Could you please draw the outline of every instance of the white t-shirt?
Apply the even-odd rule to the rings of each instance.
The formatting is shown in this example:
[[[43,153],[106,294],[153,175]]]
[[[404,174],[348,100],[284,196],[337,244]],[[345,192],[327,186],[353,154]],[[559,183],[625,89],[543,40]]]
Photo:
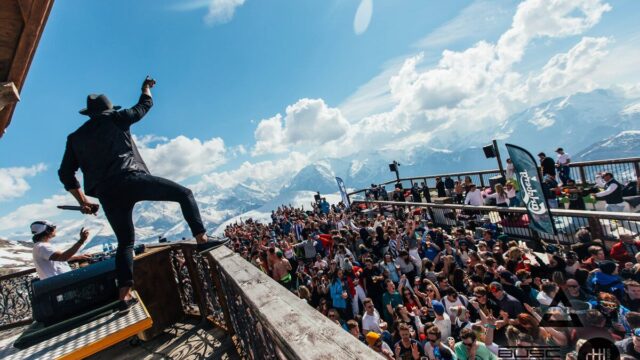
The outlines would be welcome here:
[[[570,155],[566,153],[562,153],[564,154],[558,154],[557,161],[558,164],[561,165],[567,165],[567,161],[570,160]]]
[[[446,344],[447,343],[447,339],[451,336],[451,321],[449,316],[446,312],[441,315],[445,318],[441,320],[439,320],[436,318],[433,322],[434,325],[437,326],[441,333],[441,341],[445,343]]]
[[[53,245],[47,242],[37,242],[32,249],[33,260],[38,275],[41,280],[71,271],[70,267],[66,261],[53,261],[49,260],[52,254],[58,251]]]
[[[374,308],[374,314],[370,315],[365,312],[362,318],[362,328],[365,336],[368,331],[372,331],[379,334],[383,333],[379,325],[380,321],[380,317],[377,311]]]

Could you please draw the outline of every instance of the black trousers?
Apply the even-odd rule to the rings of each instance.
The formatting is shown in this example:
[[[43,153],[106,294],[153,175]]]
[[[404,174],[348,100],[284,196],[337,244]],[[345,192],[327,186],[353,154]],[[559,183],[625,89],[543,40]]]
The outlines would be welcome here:
[[[128,287],[133,286],[133,248],[135,240],[135,231],[132,216],[132,212],[135,204],[140,201],[170,201],[179,203],[184,217],[194,236],[206,232],[201,219],[197,204],[191,190],[172,181],[140,172],[127,174],[101,187],[98,196],[104,212],[118,240],[118,247],[116,253],[116,273],[119,287]]]

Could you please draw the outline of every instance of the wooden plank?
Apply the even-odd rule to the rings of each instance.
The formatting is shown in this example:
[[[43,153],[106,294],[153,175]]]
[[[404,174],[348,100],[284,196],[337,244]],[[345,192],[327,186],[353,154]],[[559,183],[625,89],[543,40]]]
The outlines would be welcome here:
[[[25,22],[29,19],[31,12],[31,11],[33,4],[33,0],[18,0],[18,5],[19,5],[22,16],[22,17],[25,21]]]
[[[311,307],[304,301],[286,289],[238,255],[225,248],[220,248],[210,252],[213,257],[220,265],[229,281],[239,287],[244,296],[245,302],[269,333],[279,349],[289,358],[298,359],[326,359],[329,353],[332,359],[375,359],[381,357],[336,324]]]
[[[134,274],[135,288],[144,302],[153,320],[153,326],[144,332],[139,336],[144,340],[148,340],[162,333],[166,327],[173,325],[184,317],[182,306],[171,265],[170,248],[166,247],[151,250],[136,257],[134,263]]]
[[[20,100],[20,97],[17,89],[14,84],[15,83],[9,82],[0,83],[0,109],[7,105],[12,104]]]
[[[21,34],[19,42],[13,57],[13,60],[5,81],[13,81],[19,91],[21,91],[29,68],[33,59],[35,52],[54,2],[54,0],[40,0],[33,3],[31,9],[29,18]],[[15,104],[11,104],[0,111],[0,138],[4,135],[6,127],[9,125],[11,117],[15,109]]]

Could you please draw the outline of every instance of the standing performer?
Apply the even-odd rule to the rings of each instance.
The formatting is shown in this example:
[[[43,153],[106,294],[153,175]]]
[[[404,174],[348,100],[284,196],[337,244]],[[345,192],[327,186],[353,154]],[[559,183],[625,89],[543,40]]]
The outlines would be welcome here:
[[[86,194],[98,198],[108,220],[118,240],[118,246],[116,254],[116,270],[122,311],[126,311],[137,301],[130,295],[133,284],[133,249],[135,234],[132,213],[135,203],[142,201],[172,201],[180,204],[183,215],[196,239],[198,250],[202,251],[222,245],[225,241],[215,240],[207,235],[195,200],[191,190],[169,180],[151,175],[139,153],[130,132],[130,126],[143,118],[153,104],[150,88],[155,85],[155,81],[147,76],[142,86],[142,93],[137,104],[131,108],[118,111],[121,107],[112,105],[111,101],[103,94],[90,94],[87,98],[87,108],[80,110],[81,114],[89,116],[89,120],[68,136],[65,151],[58,174],[64,188],[76,198],[84,214],[96,214],[99,206],[90,202],[85,196],[75,175],[77,170],[81,169],[84,176],[84,186]]]

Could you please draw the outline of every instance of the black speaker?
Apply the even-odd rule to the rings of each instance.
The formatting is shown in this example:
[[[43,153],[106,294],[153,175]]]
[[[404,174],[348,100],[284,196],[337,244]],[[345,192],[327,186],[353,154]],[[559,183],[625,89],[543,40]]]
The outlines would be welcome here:
[[[495,158],[496,156],[495,151],[493,145],[488,145],[483,147],[484,155],[485,153],[486,158]]]
[[[314,200],[317,202],[319,202],[321,200],[321,196],[319,194],[315,194],[314,196]]]
[[[395,163],[391,163],[390,165],[389,163],[389,169],[391,172],[395,172],[399,169],[397,169],[397,165]]]
[[[505,178],[499,175],[491,178],[489,178],[489,181],[491,189],[494,189],[496,184],[500,184],[505,185]]]

